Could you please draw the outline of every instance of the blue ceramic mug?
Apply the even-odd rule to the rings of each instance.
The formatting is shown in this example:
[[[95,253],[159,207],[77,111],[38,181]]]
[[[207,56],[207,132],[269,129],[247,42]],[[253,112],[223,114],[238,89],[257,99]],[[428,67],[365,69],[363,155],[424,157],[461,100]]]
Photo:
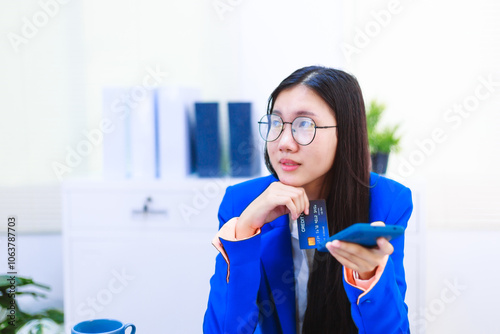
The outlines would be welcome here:
[[[81,322],[72,327],[71,333],[74,334],[126,334],[125,329],[131,326],[132,330],[130,334],[135,334],[136,330],[135,325],[129,323],[125,324],[119,321],[111,319],[95,319]]]

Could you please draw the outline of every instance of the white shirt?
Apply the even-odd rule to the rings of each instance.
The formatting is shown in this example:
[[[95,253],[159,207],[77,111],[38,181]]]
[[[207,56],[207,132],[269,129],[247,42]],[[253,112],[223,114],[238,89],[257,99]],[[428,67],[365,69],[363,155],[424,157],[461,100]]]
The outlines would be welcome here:
[[[312,267],[315,249],[300,249],[298,237],[298,231],[297,220],[292,220],[290,217],[289,222],[291,234],[292,252],[294,268],[295,286],[295,292],[296,316],[297,333],[302,333],[302,327],[307,304],[307,286],[309,275],[309,269]]]

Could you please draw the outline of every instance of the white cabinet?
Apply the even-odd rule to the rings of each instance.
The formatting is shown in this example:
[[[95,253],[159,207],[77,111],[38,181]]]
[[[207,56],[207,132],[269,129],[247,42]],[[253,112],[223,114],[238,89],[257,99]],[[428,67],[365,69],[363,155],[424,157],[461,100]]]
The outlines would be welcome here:
[[[111,318],[134,323],[140,333],[200,333],[209,290],[209,280],[214,270],[216,250],[210,243],[218,227],[217,210],[229,181],[219,180],[188,180],[178,184],[126,182],[74,182],[63,185],[63,228],[65,283],[65,313],[66,333],[77,322],[91,318]]]

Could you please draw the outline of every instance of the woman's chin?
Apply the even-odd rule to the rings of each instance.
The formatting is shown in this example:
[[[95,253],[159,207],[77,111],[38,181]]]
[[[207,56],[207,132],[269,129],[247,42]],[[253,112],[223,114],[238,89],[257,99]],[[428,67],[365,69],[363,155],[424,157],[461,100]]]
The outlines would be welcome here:
[[[285,174],[281,173],[278,173],[278,177],[281,183],[282,183],[289,186],[297,187],[301,187],[305,184],[296,178],[290,175]]]

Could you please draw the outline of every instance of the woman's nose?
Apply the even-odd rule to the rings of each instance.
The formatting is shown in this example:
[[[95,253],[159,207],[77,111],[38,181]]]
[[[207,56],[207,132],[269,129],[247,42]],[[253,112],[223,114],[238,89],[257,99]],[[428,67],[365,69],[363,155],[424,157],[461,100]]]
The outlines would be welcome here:
[[[297,149],[298,145],[294,138],[293,139],[291,124],[286,123],[284,126],[283,130],[279,139],[279,149],[282,151],[293,151]]]

